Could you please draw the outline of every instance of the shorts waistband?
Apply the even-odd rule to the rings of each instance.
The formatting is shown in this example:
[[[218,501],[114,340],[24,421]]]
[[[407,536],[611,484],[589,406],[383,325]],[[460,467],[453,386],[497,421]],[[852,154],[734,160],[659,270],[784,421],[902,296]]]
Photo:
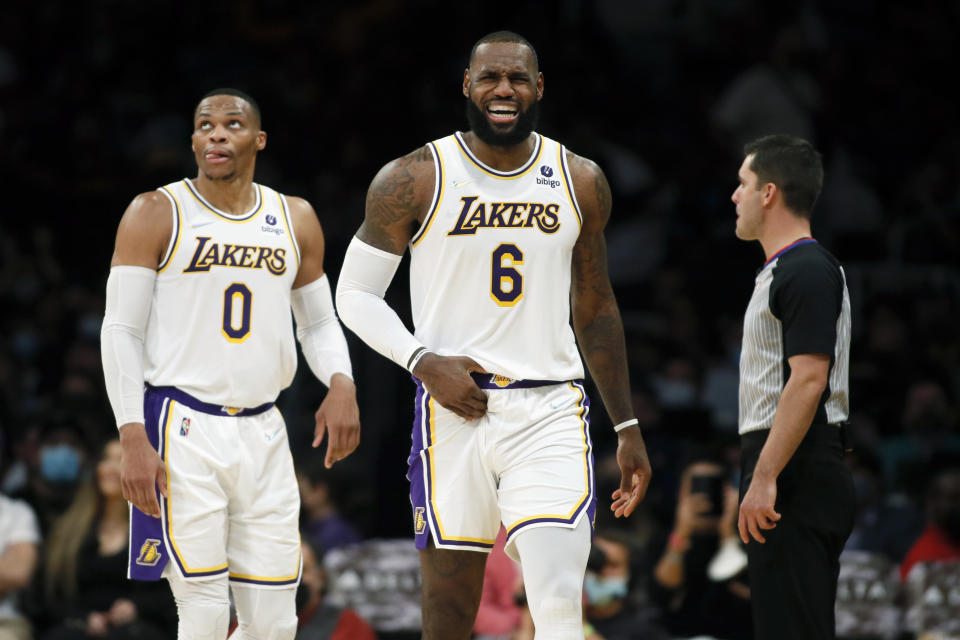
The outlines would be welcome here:
[[[265,412],[274,406],[275,402],[269,402],[250,408],[231,407],[206,403],[175,387],[169,386],[154,386],[146,383],[145,388],[148,394],[158,394],[169,398],[194,410],[213,415],[235,417],[243,417],[256,415]]]
[[[563,381],[547,380],[536,380],[526,379],[516,380],[497,374],[483,374],[472,371],[471,376],[479,387],[483,389],[527,389],[559,384],[563,384]]]

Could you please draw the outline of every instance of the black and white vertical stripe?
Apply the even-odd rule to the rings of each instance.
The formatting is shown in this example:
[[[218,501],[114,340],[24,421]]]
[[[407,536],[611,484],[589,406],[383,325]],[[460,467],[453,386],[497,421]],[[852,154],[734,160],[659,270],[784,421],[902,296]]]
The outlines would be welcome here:
[[[789,377],[789,357],[802,353],[825,353],[831,356],[827,387],[818,405],[814,423],[838,424],[847,420],[849,413],[849,386],[848,381],[851,328],[850,300],[843,269],[829,253],[814,242],[792,247],[769,261],[757,275],[754,291],[745,313],[740,368],[739,409],[739,434],[771,428],[783,388]]]

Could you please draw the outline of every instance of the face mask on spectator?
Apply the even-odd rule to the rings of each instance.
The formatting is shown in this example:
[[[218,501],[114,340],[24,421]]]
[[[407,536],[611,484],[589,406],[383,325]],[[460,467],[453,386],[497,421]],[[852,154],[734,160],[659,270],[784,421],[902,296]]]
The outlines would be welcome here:
[[[585,576],[584,587],[587,597],[588,604],[592,606],[603,606],[626,597],[628,590],[627,586],[628,580],[627,576],[615,576],[609,577],[599,576],[591,572],[587,572]]]
[[[41,450],[40,462],[40,471],[44,479],[53,484],[69,484],[75,482],[78,477],[80,468],[80,456],[74,448],[66,444],[61,444],[53,446],[45,447]]]

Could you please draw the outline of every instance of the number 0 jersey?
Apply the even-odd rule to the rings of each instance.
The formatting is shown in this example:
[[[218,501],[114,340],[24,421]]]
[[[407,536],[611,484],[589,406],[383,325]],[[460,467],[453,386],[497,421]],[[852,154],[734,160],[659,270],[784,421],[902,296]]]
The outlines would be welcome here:
[[[580,231],[581,217],[571,182],[563,145],[538,134],[531,158],[515,171],[501,172],[486,166],[470,151],[460,132],[428,144],[435,161],[436,182],[433,201],[423,224],[411,241],[411,304],[416,337],[430,349],[443,355],[467,355],[492,373],[515,379],[570,380],[583,378],[583,368],[570,322],[571,256]]]
[[[297,362],[290,298],[291,288],[299,267],[299,254],[285,197],[270,188],[255,183],[256,205],[244,215],[233,215],[219,210],[204,199],[188,179],[159,188],[173,205],[175,233],[159,267],[145,340],[145,380],[153,386],[174,386],[203,401],[228,407],[247,408],[274,401],[281,390],[292,382]]]

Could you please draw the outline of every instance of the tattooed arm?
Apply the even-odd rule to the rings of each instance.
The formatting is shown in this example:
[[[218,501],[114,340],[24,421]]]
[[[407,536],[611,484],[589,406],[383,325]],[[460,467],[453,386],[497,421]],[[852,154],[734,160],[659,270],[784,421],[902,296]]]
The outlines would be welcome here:
[[[431,150],[426,146],[386,165],[373,180],[367,194],[365,219],[347,251],[337,287],[337,308],[344,323],[373,349],[409,370],[423,382],[429,392],[438,403],[465,419],[477,419],[486,412],[486,397],[469,375],[470,371],[484,371],[474,360],[464,357],[443,357],[428,351],[429,345],[421,344],[383,299],[407,245],[426,215],[435,187],[435,171]]]
[[[374,178],[368,190],[366,201],[365,219],[356,235],[359,240],[375,248],[398,255],[402,255],[414,232],[424,218],[434,190],[435,170],[431,150],[425,146],[384,166]]]
[[[599,390],[608,413],[615,424],[634,418],[630,391],[623,326],[607,270],[606,245],[603,232],[611,214],[611,193],[604,174],[595,163],[568,152],[567,156],[578,202],[583,219],[580,235],[573,251],[571,297],[574,328],[584,359]],[[643,498],[651,477],[651,470],[642,436],[637,425],[619,430],[617,458],[621,471],[621,487],[613,493],[614,502],[612,508],[617,516],[629,516]]]

